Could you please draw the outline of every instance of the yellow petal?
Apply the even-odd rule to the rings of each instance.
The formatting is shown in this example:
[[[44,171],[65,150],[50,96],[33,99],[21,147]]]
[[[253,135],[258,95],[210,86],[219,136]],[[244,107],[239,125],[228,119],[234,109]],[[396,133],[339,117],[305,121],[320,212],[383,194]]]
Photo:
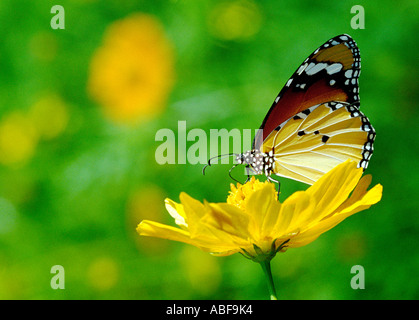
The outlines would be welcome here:
[[[181,192],[180,196],[179,197],[181,202],[184,207],[185,217],[190,218],[188,215],[187,208],[190,209],[193,214],[200,218],[201,217],[205,214],[204,211],[205,209],[203,204],[199,201],[190,196],[184,192]]]
[[[241,251],[239,250],[241,249],[235,248],[237,249],[229,250],[222,251],[218,250],[220,251],[215,250],[211,251],[211,253],[212,255],[221,257],[222,256],[226,256],[234,254]]]
[[[177,241],[193,244],[191,242],[190,235],[188,231],[156,222],[147,220],[143,220],[137,227],[137,231],[140,235],[144,236],[148,236]]]
[[[354,189],[362,175],[363,168],[356,168],[357,165],[355,161],[347,160],[330,171],[323,176],[315,183],[311,187],[306,190],[306,193],[313,197],[316,200],[317,204],[313,217],[318,221],[330,214],[342,204],[348,197],[351,191]]]
[[[277,220],[280,208],[280,204],[277,200],[276,191],[274,185],[271,183],[266,183],[262,188],[252,193],[246,200],[245,208],[247,213],[251,218],[249,227],[249,231],[255,239],[259,239],[270,234],[274,224]]]
[[[281,210],[276,223],[274,230],[278,238],[288,234],[297,232],[311,219],[313,212],[315,208],[315,203],[309,194],[302,191],[300,191],[293,194],[285,200],[281,207]]]
[[[341,205],[342,206],[348,207],[349,206],[363,197],[367,192],[367,190],[370,184],[372,179],[372,175],[366,175],[361,178],[361,179],[352,193],[350,198]],[[339,212],[339,207],[338,210]]]
[[[190,233],[192,238],[198,237],[205,232],[206,227],[200,222],[201,218],[207,213],[208,209],[202,203],[183,192],[182,192],[179,197],[182,203],[188,226],[188,229]]]
[[[206,237],[202,237],[194,239],[191,238],[189,232],[178,228],[166,225],[152,221],[144,220],[137,226],[137,231],[140,235],[144,236],[148,236],[171,240],[186,243],[197,247],[205,251],[222,255],[227,255],[232,254],[239,251],[239,248],[235,245],[230,244],[220,243],[219,239],[215,237],[211,238]]]
[[[240,251],[240,248],[249,245],[249,234],[248,230],[249,218],[244,212],[235,205],[223,203],[217,203],[219,204],[205,202],[205,206],[208,207],[207,214],[201,219],[201,223],[207,228],[206,232],[217,238],[220,245],[227,247],[236,252]]]
[[[382,186],[379,184],[375,186],[366,193],[362,194],[359,193],[361,189],[364,189],[365,185],[364,182],[357,192],[358,196],[358,200],[354,202],[348,200],[350,206],[340,206],[339,211],[335,212],[319,222],[315,225],[303,231],[287,244],[291,247],[297,247],[305,245],[315,240],[318,236],[334,227],[348,217],[356,213],[368,209],[372,205],[380,201],[382,194]],[[363,181],[368,183],[368,177]]]
[[[206,243],[220,243],[221,247],[228,246],[229,248],[243,244],[243,238],[247,241],[248,235],[247,227],[248,221],[245,214],[236,206],[224,203],[218,204],[209,204],[206,202],[203,204],[185,193],[181,193],[180,198],[183,205],[188,223],[188,228],[191,239],[199,239]]]
[[[353,214],[362,210],[368,209],[372,205],[377,203],[381,200],[383,188],[381,184],[378,184],[361,196],[360,194],[356,194],[357,198],[352,197],[340,207],[339,207],[334,215],[335,216],[344,215],[348,213],[346,212],[350,212]]]
[[[202,221],[216,230],[219,230],[232,236],[246,240],[246,242],[249,237],[249,231],[248,227],[250,218],[246,213],[234,205],[223,203],[212,203],[207,205],[212,209],[211,214],[206,215],[204,220]]]
[[[187,227],[189,227],[188,226],[185,220],[186,216],[184,210],[183,205],[177,203],[172,200],[167,198],[166,200],[165,198],[165,206],[170,215],[175,219],[175,223],[180,226]]]
[[[276,234],[274,233],[274,229],[275,225],[278,220],[279,215],[281,211],[281,204],[275,197],[271,201],[271,202],[268,207],[262,225],[260,233],[261,233],[260,237],[264,237],[263,236],[271,238],[276,238]]]

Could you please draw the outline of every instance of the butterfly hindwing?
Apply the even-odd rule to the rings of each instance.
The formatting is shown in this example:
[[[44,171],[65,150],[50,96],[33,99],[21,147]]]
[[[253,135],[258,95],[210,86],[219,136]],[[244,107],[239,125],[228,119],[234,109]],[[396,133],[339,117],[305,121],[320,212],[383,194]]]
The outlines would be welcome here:
[[[359,96],[358,79],[361,67],[359,50],[354,40],[348,34],[344,34],[332,38],[317,49],[304,61],[287,82],[276,98],[265,118],[253,143],[254,149],[259,149],[268,135],[279,125],[296,114],[311,107],[325,102],[338,101],[350,103],[354,103],[359,101]]]
[[[276,175],[289,178],[309,184],[313,184],[319,178],[338,164],[350,158],[359,162],[360,167],[366,168],[373,151],[373,144],[375,137],[375,132],[367,117],[359,109],[357,103],[337,102],[333,101],[313,106],[296,114],[274,129],[265,140],[261,151],[265,153],[273,152],[275,159],[275,163],[273,171]]]

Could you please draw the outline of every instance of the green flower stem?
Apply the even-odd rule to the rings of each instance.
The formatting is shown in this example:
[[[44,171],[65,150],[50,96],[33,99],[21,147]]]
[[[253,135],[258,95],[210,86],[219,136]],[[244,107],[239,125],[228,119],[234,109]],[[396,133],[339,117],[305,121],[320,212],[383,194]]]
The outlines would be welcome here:
[[[278,300],[273,280],[271,271],[270,260],[263,260],[265,261],[261,261],[260,264],[261,265],[267,280],[268,289],[269,291],[271,301],[272,300]]]

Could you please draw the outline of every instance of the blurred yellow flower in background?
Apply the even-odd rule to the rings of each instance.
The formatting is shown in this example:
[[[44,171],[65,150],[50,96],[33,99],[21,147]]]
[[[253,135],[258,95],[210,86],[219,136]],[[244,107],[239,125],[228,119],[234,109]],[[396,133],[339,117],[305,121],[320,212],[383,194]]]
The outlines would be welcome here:
[[[58,94],[50,93],[40,97],[31,107],[29,111],[29,116],[34,126],[42,139],[50,140],[60,135],[66,128],[69,120],[69,116],[66,104]]]
[[[0,163],[8,166],[19,165],[23,165],[32,158],[40,141],[45,140],[50,140],[57,137],[64,132],[68,124],[69,116],[66,104],[58,94],[50,93],[40,97],[26,112],[20,111],[13,111],[3,117],[0,123]]]
[[[30,40],[29,45],[29,49],[31,53],[34,57],[40,61],[45,62],[50,62],[54,60],[57,56],[58,48],[58,44],[56,36],[52,31],[42,31],[34,34]]]
[[[208,27],[212,35],[222,40],[244,40],[249,38],[256,34],[260,29],[262,21],[262,13],[257,3],[251,0],[236,0],[232,1],[222,1],[215,6],[210,13],[208,19]]]
[[[119,268],[115,260],[110,257],[101,257],[96,259],[88,266],[87,273],[87,279],[90,286],[95,289],[99,291],[105,291],[110,289],[114,287],[117,283],[119,279]]]
[[[190,287],[196,292],[208,296],[214,293],[220,285],[222,276],[219,264],[219,260],[195,248],[189,246],[185,246],[181,253],[180,258],[182,266],[185,271]]]
[[[32,156],[35,152],[39,136],[35,127],[29,117],[21,111],[14,111],[3,117],[0,123],[0,163],[4,165],[19,165],[23,164],[33,157]]]
[[[170,42],[167,38],[160,22],[153,16],[140,13],[136,13],[113,23],[106,30],[102,46],[97,49],[92,58],[90,65],[88,84],[88,91],[94,100],[104,108],[106,114],[113,120],[120,122],[132,122],[139,119],[149,118],[158,114],[163,110],[174,82],[174,51]]]

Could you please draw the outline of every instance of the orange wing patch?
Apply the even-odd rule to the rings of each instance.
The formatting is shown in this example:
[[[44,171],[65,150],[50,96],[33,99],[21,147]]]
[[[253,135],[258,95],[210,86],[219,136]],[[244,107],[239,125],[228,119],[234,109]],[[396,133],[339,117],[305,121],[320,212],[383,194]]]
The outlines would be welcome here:
[[[360,72],[360,59],[359,50],[354,40],[348,35],[340,35],[329,40],[312,53],[300,66],[288,81],[275,100],[262,123],[260,132],[256,136],[253,145],[254,148],[259,149],[266,138],[276,127],[299,112],[307,109],[312,106],[331,101],[339,101],[343,102],[354,103],[359,101],[358,90],[358,79]]]

